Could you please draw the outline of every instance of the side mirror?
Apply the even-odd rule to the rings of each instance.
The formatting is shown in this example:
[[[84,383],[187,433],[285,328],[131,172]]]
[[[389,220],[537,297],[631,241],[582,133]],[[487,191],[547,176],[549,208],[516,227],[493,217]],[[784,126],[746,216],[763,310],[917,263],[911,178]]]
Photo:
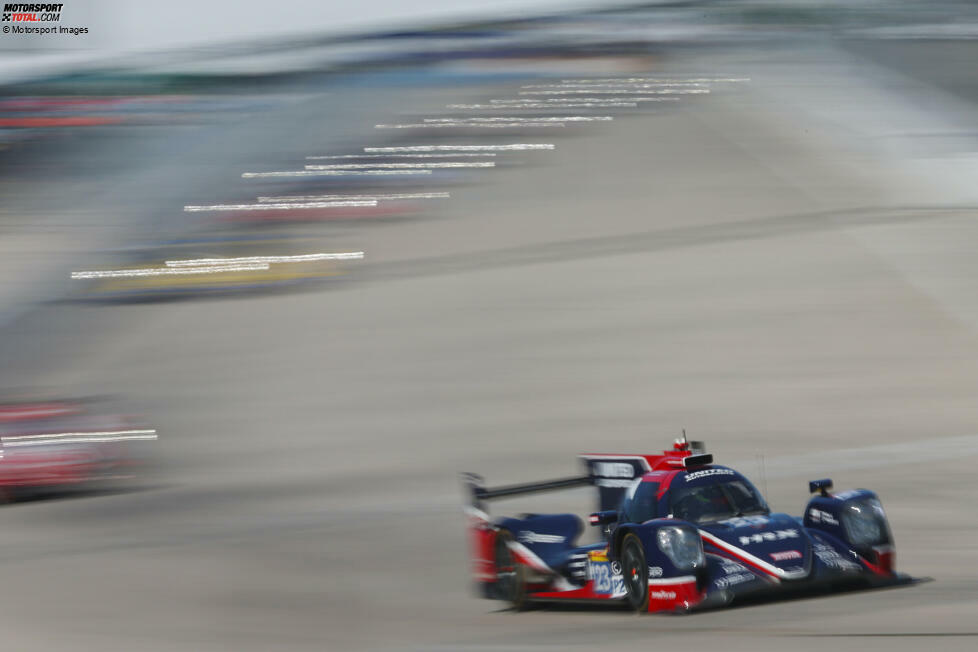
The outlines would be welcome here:
[[[810,493],[814,493],[818,492],[823,496],[828,496],[828,491],[833,488],[833,483],[831,479],[827,478],[824,479],[809,481],[809,489]]]
[[[618,519],[618,513],[614,510],[608,510],[592,513],[589,517],[589,524],[596,526],[603,526],[615,523]]]

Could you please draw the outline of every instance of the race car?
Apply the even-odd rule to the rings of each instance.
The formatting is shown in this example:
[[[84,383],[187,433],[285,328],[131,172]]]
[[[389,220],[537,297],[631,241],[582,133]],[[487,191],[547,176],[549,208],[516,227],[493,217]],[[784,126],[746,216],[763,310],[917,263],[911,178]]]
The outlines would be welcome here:
[[[363,252],[324,252],[313,249],[296,249],[300,246],[318,246],[317,242],[285,235],[266,234],[250,235],[216,232],[129,252],[128,262],[114,269],[72,272],[71,279],[82,282],[75,295],[79,300],[96,302],[135,301],[237,294],[312,285],[342,276],[346,271],[345,262],[363,259]]]
[[[802,517],[771,512],[758,489],[739,471],[715,463],[699,442],[687,442],[685,436],[662,454],[617,455],[607,454],[581,455],[588,474],[550,481],[486,489],[478,475],[463,474],[468,493],[467,518],[473,553],[473,575],[481,596],[505,601],[518,610],[535,601],[618,601],[639,612],[687,612],[785,592],[902,583],[910,579],[896,572],[893,536],[878,496],[865,488],[833,493],[831,479],[810,481],[811,498]],[[599,510],[588,517],[591,525],[600,528],[599,542],[583,545],[577,542],[584,525],[576,514],[530,514],[492,519],[487,513],[487,501],[531,493],[588,485],[597,488]]]
[[[145,446],[157,438],[156,432],[131,415],[117,414],[105,410],[98,399],[57,398],[0,403],[0,501],[10,502],[51,492],[63,492],[68,489],[103,488],[109,483],[132,479],[139,468],[144,468],[148,458]]]

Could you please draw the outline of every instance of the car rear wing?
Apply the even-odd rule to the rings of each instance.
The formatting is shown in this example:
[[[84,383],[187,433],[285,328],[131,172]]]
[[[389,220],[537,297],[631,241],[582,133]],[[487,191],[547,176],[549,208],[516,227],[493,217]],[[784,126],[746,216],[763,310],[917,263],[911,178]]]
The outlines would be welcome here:
[[[508,485],[492,488],[488,488],[483,485],[484,480],[481,476],[471,473],[464,473],[462,477],[468,492],[468,496],[471,506],[482,509],[485,501],[530,494],[571,488],[590,485],[594,484],[594,478],[590,475],[575,476],[530,483]]]
[[[598,511],[617,510],[627,490],[646,473],[657,470],[684,469],[687,461],[697,460],[709,464],[703,443],[698,441],[687,441],[685,437],[681,440],[677,440],[673,448],[658,454],[586,454],[578,456],[586,468],[586,474],[530,483],[509,485],[492,488],[485,487],[483,477],[469,472],[462,474],[470,506],[482,511],[485,502],[497,499],[590,485],[598,488]]]

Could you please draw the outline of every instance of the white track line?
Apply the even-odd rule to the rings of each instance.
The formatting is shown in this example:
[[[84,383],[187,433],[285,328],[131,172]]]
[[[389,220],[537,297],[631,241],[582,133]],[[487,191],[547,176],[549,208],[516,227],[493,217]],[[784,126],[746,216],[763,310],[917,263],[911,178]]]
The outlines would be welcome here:
[[[616,102],[620,101],[633,102],[661,102],[680,101],[679,97],[660,97],[639,96],[635,97],[607,98],[594,97],[552,98],[543,98],[493,99],[489,101],[494,105],[520,107],[525,104],[532,104],[545,103],[554,106],[554,108],[565,108],[569,103],[588,102],[600,103],[612,101]]]
[[[227,258],[214,258],[175,260],[164,261],[167,267],[180,268],[218,265],[223,264],[262,264],[302,262],[309,262],[325,260],[343,260],[360,259],[364,258],[364,252],[359,252],[319,253],[287,256],[262,256]]]
[[[629,89],[601,89],[590,88],[586,89],[550,90],[541,90],[519,91],[519,95],[563,95],[586,94],[628,94],[639,95],[648,94],[653,95],[706,94],[710,93],[709,89],[694,88],[686,89],[661,89],[657,90]]]
[[[534,122],[521,123],[517,122],[508,122],[506,123],[480,124],[458,123],[416,123],[394,124],[379,124],[375,125],[375,129],[402,129],[449,128],[463,126],[467,127],[490,128],[556,128],[566,126],[562,123]]]
[[[420,152],[443,151],[518,151],[541,150],[555,150],[555,144],[525,143],[502,145],[424,145],[389,147],[365,147],[364,151],[369,153],[392,152]]]
[[[93,271],[71,272],[71,279],[119,278],[199,274],[250,271],[263,271],[269,269],[269,264],[242,264],[238,265],[218,265],[184,268],[149,268]]]
[[[145,441],[158,439],[156,431],[151,429],[144,430],[130,430],[86,432],[52,433],[29,435],[8,435],[2,436],[3,447],[10,447],[53,444],[80,443],[102,443],[128,441]]]
[[[247,172],[242,174],[243,178],[299,177],[306,176],[380,176],[433,174],[429,168],[422,170],[333,170],[313,171],[309,170],[291,171],[261,172]]]
[[[271,264],[321,261],[322,260],[340,260],[363,259],[364,252],[343,252],[341,253],[323,253],[289,256],[259,256],[251,257],[172,260],[165,261],[166,267],[133,269],[72,272],[71,279],[117,278],[218,273],[248,271],[264,271],[269,269]]]
[[[698,82],[615,82],[573,83],[565,82],[560,84],[525,85],[520,87],[524,89],[552,89],[575,88],[614,87],[618,88],[623,87],[646,87],[650,88],[659,87],[704,87],[706,84]]]
[[[307,195],[258,197],[258,202],[278,203],[283,202],[312,202],[329,201],[345,199],[354,200],[392,200],[449,198],[450,194],[446,192],[433,192],[429,193],[397,193],[362,195]]]
[[[424,123],[476,124],[502,122],[579,122],[602,121],[611,121],[615,118],[608,116],[549,116],[545,117],[522,118],[518,117],[484,117],[462,118],[430,118],[424,119]]]
[[[720,77],[712,78],[651,78],[633,77],[631,78],[580,79],[565,79],[560,82],[564,84],[585,83],[668,83],[672,82],[677,83],[717,83],[740,82],[750,82],[751,78],[724,78]]]
[[[385,163],[351,164],[305,165],[305,169],[310,170],[341,169],[434,169],[461,168],[488,168],[495,167],[495,162],[490,161],[488,162],[481,161],[479,162],[446,162],[424,163]]]
[[[569,102],[565,104],[550,104],[529,102],[523,103],[513,105],[505,104],[454,104],[446,105],[446,108],[452,109],[477,110],[501,110],[524,109],[544,109],[567,108],[634,108],[638,105],[634,102]]]
[[[349,200],[347,201],[327,201],[309,202],[301,206],[297,206],[291,203],[285,204],[261,203],[257,204],[209,205],[189,205],[184,207],[184,212],[238,211],[291,209],[302,208],[361,207],[377,206],[377,200]]]
[[[304,157],[308,160],[333,159],[360,159],[383,158],[450,158],[473,157],[495,157],[496,153],[436,153],[422,154],[358,154],[336,155],[310,156]]]

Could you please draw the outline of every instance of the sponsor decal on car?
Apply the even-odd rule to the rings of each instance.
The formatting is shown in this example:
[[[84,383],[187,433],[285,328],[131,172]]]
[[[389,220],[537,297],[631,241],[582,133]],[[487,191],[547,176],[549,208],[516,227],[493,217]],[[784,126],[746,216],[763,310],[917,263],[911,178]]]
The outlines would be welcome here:
[[[614,462],[594,462],[594,475],[606,478],[620,478],[631,479],[635,477],[635,470],[632,464],[628,463]]]
[[[656,566],[649,566],[648,570],[650,578],[658,578],[662,577],[663,573],[663,568]]]
[[[607,550],[593,550],[588,552],[588,559],[593,562],[608,562]]]
[[[750,526],[755,527],[763,526],[770,522],[770,518],[763,515],[753,515],[755,516],[735,517],[717,522],[719,524],[737,528]]]
[[[835,550],[827,545],[819,543],[814,548],[814,552],[819,561],[830,568],[843,571],[857,571],[861,570],[860,566],[854,562],[845,558]]]
[[[758,543],[785,540],[799,537],[799,532],[795,529],[785,529],[783,530],[777,530],[773,532],[766,532],[745,536],[739,536],[740,544],[744,546]]]
[[[537,544],[541,543],[548,544],[564,543],[565,537],[559,535],[543,534],[527,530],[523,530],[518,533],[517,539],[521,542],[528,544]]]
[[[642,456],[625,456],[618,458],[618,461],[606,461],[589,459],[589,465],[590,473],[593,477],[595,486],[607,488],[629,488],[639,476],[650,469],[647,461]]]
[[[684,480],[687,482],[698,479],[715,475],[735,475],[736,473],[730,469],[717,468],[713,469],[708,469],[687,473]]]
[[[625,595],[625,588],[623,576],[622,577],[620,566],[617,562],[612,563],[604,562],[589,562],[588,567],[588,578],[593,581],[592,589],[596,594],[607,595],[614,597],[620,597]]]
[[[797,550],[788,550],[786,551],[782,551],[770,553],[771,558],[776,561],[783,561],[793,559],[801,559],[803,556],[801,552]]]
[[[657,590],[659,591],[651,591],[650,596],[652,599],[663,600],[674,600],[676,597],[676,593],[672,591]]]
[[[838,521],[831,513],[821,510],[815,508],[811,508],[808,513],[812,521],[818,523],[823,523],[836,526],[840,524]]]
[[[722,564],[721,569],[724,573],[729,575],[739,573],[747,570],[745,566],[739,563],[732,561],[726,561]]]
[[[715,582],[716,588],[728,588],[732,586],[748,582],[757,579],[755,575],[749,572],[732,573],[724,577],[718,578]]]

